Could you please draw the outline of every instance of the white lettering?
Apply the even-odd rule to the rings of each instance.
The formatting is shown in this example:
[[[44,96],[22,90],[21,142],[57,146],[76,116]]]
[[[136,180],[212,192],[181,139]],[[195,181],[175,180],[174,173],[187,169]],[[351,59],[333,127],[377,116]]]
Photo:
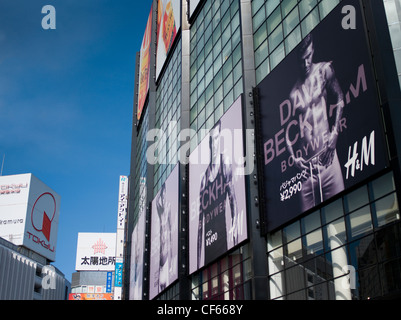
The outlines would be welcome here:
[[[342,13],[346,15],[344,17],[342,20],[342,28],[345,30],[352,29],[356,29],[356,10],[354,6],[350,5],[347,5],[342,8]]]
[[[56,11],[54,6],[50,5],[44,5],[42,9],[42,14],[48,14],[42,18],[42,20],[41,24],[43,29],[45,30],[52,29],[56,29]]]

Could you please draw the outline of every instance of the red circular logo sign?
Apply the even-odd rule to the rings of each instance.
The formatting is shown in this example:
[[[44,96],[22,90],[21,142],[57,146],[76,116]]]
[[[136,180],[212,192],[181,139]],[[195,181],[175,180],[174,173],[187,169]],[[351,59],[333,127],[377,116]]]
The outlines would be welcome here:
[[[31,216],[32,225],[37,232],[42,232],[48,241],[50,241],[51,225],[55,216],[56,212],[56,201],[54,197],[51,193],[46,192],[39,196],[36,201],[32,209]]]

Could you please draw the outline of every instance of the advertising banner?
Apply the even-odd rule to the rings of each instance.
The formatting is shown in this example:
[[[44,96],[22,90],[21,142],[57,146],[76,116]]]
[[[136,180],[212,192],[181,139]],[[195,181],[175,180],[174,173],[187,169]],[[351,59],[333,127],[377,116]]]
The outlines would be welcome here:
[[[70,293],[69,296],[69,300],[113,300],[113,294],[111,293]]]
[[[137,120],[140,120],[149,88],[150,61],[150,51],[151,37],[152,15],[152,11],[153,6],[152,7],[148,19],[141,47],[140,54],[140,67],[139,74],[138,97],[138,101]]]
[[[77,251],[76,260],[76,271],[115,271],[116,259],[115,255],[116,233],[78,233]]]
[[[156,78],[157,80],[165,62],[170,49],[172,46],[181,26],[181,0],[158,0],[158,4],[157,29],[157,43],[156,66]]]
[[[140,194],[138,214],[138,219],[136,224],[132,233],[131,242],[131,251],[130,274],[130,281],[129,300],[142,300],[143,288],[143,266],[145,238],[146,216],[146,204],[147,200],[146,185],[146,178],[142,177],[140,180],[140,189],[139,194]]]
[[[0,236],[17,245],[22,245],[47,258],[55,262],[60,204],[60,196],[32,174],[22,174],[18,175],[4,176],[0,177]]]
[[[179,216],[179,166],[177,165],[163,185],[152,202],[151,231],[150,273],[149,298],[153,298],[164,290],[178,278],[178,238]]]
[[[242,111],[241,96],[220,119],[191,154],[189,160],[189,177],[190,181],[189,194],[190,215],[189,226],[189,268],[191,273],[208,264],[242,242],[247,239],[246,192],[245,193],[243,136]]]
[[[386,152],[376,89],[363,21],[358,1],[343,1],[270,73],[258,86],[259,111],[261,143],[263,157],[265,221],[270,231],[383,169],[387,165]]]

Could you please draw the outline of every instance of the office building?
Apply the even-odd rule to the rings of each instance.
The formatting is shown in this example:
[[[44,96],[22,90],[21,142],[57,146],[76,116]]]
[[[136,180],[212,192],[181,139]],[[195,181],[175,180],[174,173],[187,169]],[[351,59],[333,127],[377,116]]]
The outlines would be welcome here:
[[[399,297],[401,292],[401,236],[399,207],[400,191],[400,142],[399,121],[401,61],[401,2],[397,0],[204,0],[155,0],[149,3],[150,11],[141,47],[136,58],[132,151],[125,254],[123,295],[125,299],[238,300],[374,299]]]

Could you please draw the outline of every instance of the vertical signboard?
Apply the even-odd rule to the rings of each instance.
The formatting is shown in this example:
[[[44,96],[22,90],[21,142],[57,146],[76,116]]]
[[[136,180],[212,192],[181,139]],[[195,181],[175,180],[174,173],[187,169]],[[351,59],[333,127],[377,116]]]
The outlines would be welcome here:
[[[189,189],[190,218],[189,225],[189,268],[191,273],[210,263],[247,239],[247,227],[246,198],[244,172],[243,128],[242,119],[242,105],[240,97],[221,118],[191,154],[189,160],[189,177],[191,182]]]
[[[178,238],[179,216],[179,166],[177,165],[163,185],[152,202],[151,228],[150,277],[149,299],[151,299],[164,290],[178,278]]]
[[[258,99],[261,143],[263,158],[265,221],[267,225],[267,231],[271,231],[286,222],[309,210],[385,168],[387,164],[386,151],[376,88],[359,1],[343,1],[262,81],[258,86]],[[341,10],[347,6],[355,9],[355,28],[350,28],[346,22],[348,18]]]
[[[111,293],[112,291],[112,272],[107,272],[106,287],[106,293]]]
[[[157,33],[157,43],[156,66],[156,78],[157,80],[167,58],[168,53],[172,46],[176,37],[181,26],[181,0],[158,0]]]
[[[128,197],[128,181],[129,181],[127,176],[120,176],[119,180],[118,213],[117,223],[116,244],[116,255],[115,280],[115,284],[114,299],[119,301],[122,297],[122,294],[123,268],[122,268],[124,252],[125,228],[125,222],[127,213]]]
[[[120,176],[119,187],[118,209],[118,214],[117,229],[125,229],[125,222],[127,213],[128,205],[128,177],[126,176]]]
[[[123,274],[123,259],[119,258],[116,259],[115,276],[115,285],[114,283],[115,288],[122,288]]]
[[[142,177],[140,180],[139,192],[138,217],[137,222],[132,233],[131,240],[131,251],[130,274],[130,281],[129,300],[142,300],[143,290],[143,269],[144,265],[143,261],[144,257],[145,233],[146,221],[146,203],[147,199],[146,186],[146,178]]]
[[[137,120],[139,121],[141,117],[148,92],[149,88],[150,63],[150,46],[151,42],[152,16],[153,5],[152,7],[148,19],[141,47],[140,54],[139,78],[138,91],[138,99]]]

